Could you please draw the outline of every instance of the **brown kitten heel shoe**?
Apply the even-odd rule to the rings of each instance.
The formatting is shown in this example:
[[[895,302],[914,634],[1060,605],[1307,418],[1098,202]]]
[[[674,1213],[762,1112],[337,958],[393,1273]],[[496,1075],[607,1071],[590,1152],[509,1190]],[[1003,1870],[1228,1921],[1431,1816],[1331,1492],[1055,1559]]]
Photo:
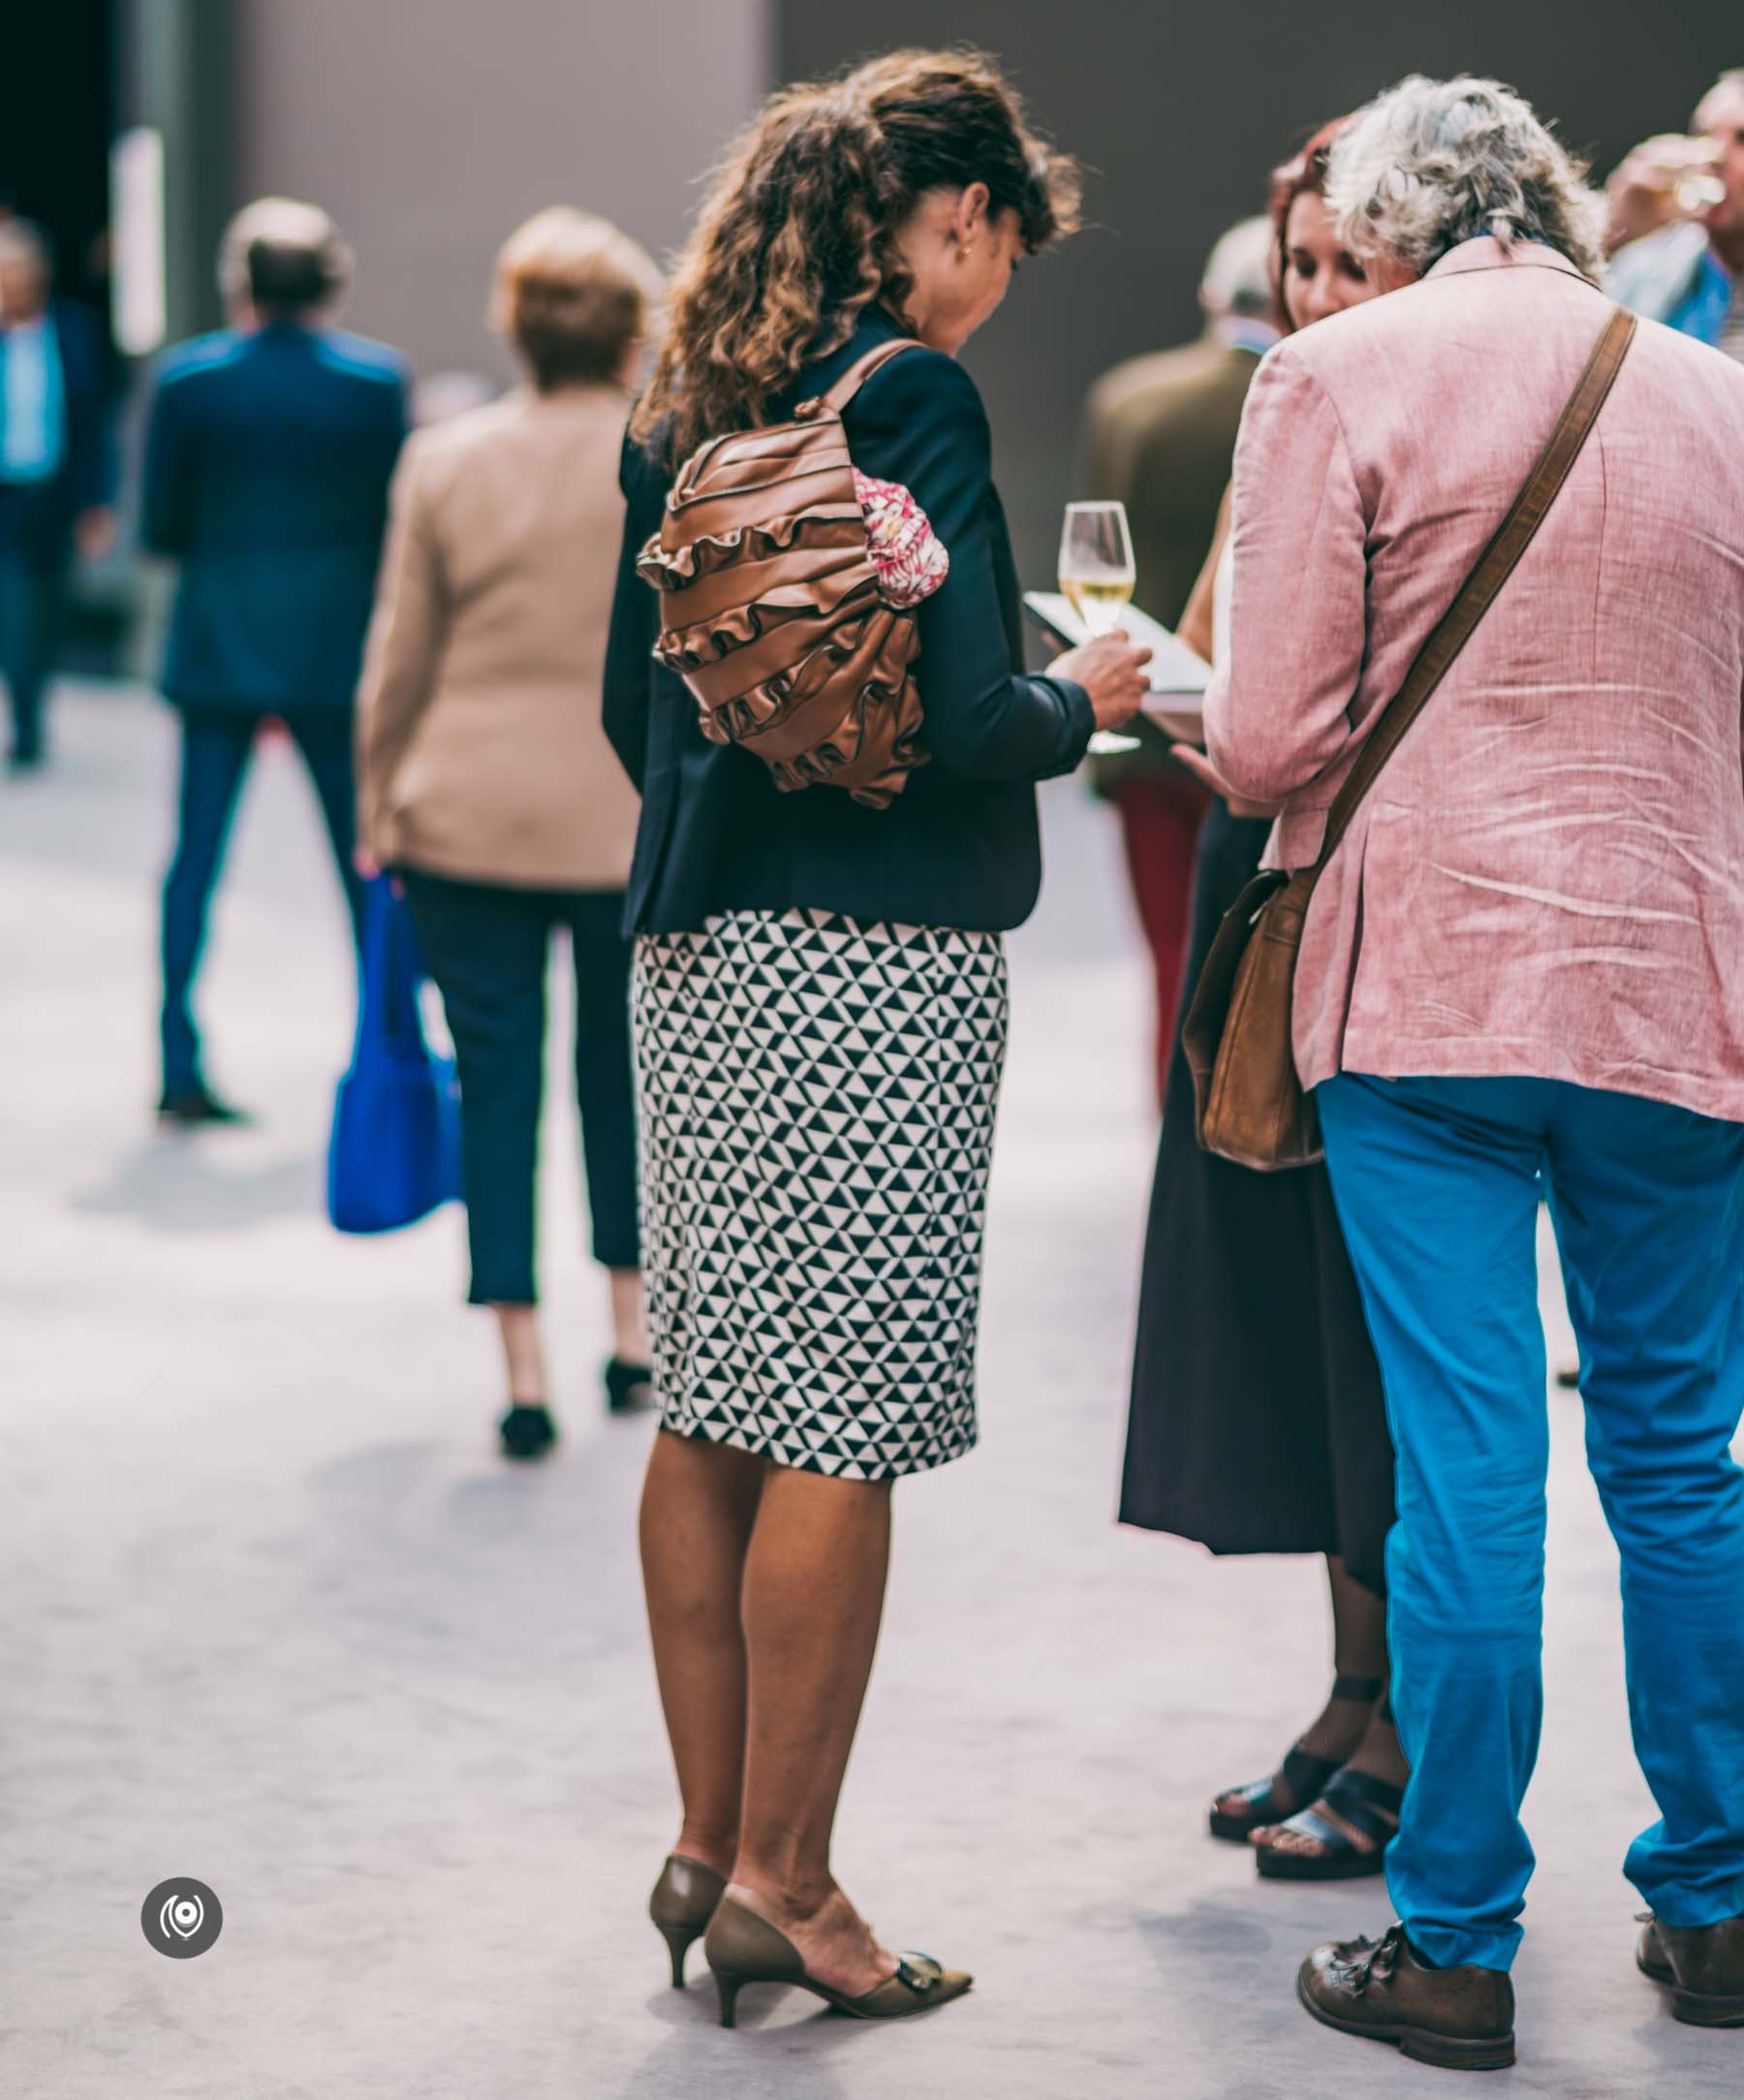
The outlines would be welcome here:
[[[1298,1997],[1313,2019],[1341,2032],[1392,2044],[1413,2060],[1437,2067],[1479,2071],[1507,2068],[1515,2062],[1513,1991],[1507,1974],[1474,1966],[1436,1969],[1418,1959],[1401,1925],[1393,1925],[1378,1943],[1364,1938],[1318,1947],[1306,1958],[1298,1976]]]
[[[672,1988],[683,1990],[686,1956],[691,1945],[703,1934],[727,1885],[725,1877],[700,1863],[676,1854],[669,1857],[649,1899],[649,1915],[668,1946],[670,1958]]]
[[[1685,2023],[1713,2027],[1744,2027],[1744,1914],[1702,1928],[1670,1928],[1649,1911],[1639,1914],[1643,1928],[1637,1947],[1637,1966],[1651,1979],[1671,1988],[1674,2018]]]
[[[860,1997],[851,1997],[809,1976],[797,1948],[776,1928],[730,1896],[721,1901],[707,1928],[703,1947],[719,1991],[721,2025],[734,2027],[738,1991],[748,1983],[781,1984],[809,1990],[840,2011],[864,2020],[892,2020],[926,2012],[963,1995],[972,1986],[970,1975],[945,1968],[930,1957],[910,1953],[900,1955],[894,1974]]]

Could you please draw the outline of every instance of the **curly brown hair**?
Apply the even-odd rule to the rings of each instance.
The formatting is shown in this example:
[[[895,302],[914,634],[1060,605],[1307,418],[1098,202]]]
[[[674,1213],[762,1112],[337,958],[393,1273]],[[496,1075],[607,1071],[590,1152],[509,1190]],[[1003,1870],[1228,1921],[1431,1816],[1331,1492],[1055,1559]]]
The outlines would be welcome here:
[[[863,307],[880,298],[902,322],[911,285],[897,237],[922,197],[936,189],[986,184],[989,215],[1014,210],[1026,253],[1076,229],[1081,188],[1078,167],[1030,129],[1020,99],[992,58],[979,51],[907,49],[868,62],[831,81],[793,85],[776,93],[728,153],[671,277],[668,329],[655,371],[635,414],[632,433],[644,442],[658,429],[675,458],[708,436],[760,423],[767,400],[794,379],[804,361],[846,343]]]

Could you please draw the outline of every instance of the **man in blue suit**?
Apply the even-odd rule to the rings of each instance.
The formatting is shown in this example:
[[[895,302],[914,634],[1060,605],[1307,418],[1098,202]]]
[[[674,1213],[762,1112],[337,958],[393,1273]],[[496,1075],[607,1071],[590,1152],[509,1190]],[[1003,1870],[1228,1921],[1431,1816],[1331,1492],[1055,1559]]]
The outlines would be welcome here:
[[[351,259],[327,216],[311,206],[268,199],[243,210],[224,236],[219,269],[234,326],[172,352],[159,373],[147,436],[142,523],[145,545],[182,564],[161,685],[183,718],[179,837],[163,894],[163,1120],[184,1124],[238,1119],[206,1084],[190,999],[223,847],[257,733],[265,717],[282,719],[300,750],[316,789],[356,923],[361,899],[353,858],[352,710],[387,510],[389,485],[407,423],[407,371],[397,353],[325,327],[323,317],[346,285]]]
[[[8,687],[13,723],[8,766],[15,774],[33,770],[44,762],[44,692],[52,674],[68,572],[76,549],[89,559],[99,558],[113,541],[112,469],[99,324],[83,307],[51,297],[50,258],[45,237],[24,220],[0,220],[0,674]]]

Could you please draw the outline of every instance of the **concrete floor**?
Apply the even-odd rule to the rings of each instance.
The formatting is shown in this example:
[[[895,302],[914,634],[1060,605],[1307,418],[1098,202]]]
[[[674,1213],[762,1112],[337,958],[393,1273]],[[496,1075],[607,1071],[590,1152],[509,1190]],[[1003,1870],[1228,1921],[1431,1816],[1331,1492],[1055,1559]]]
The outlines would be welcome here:
[[[1325,2100],[1434,2090],[1436,2075],[1312,2027],[1292,2002],[1293,1966],[1316,1937],[1386,1923],[1380,1888],[1279,1891],[1200,1833],[1212,1790],[1263,1770],[1316,1705],[1325,1679],[1324,1605],[1309,1563],[1228,1562],[1111,1523],[1134,1286],[1152,1140],[1143,1095],[1142,982],[1107,827],[1070,781],[1047,791],[1052,887],[1014,949],[1015,1040],[996,1178],[985,1318],[982,1450],[904,1490],[888,1626],[839,1834],[842,1876],[888,1936],[976,1969],[974,1996],[935,2020],[886,2032],[819,2014],[804,1996],[756,1993],[740,2032],[717,2030],[704,1982],[674,1995],[640,1906],[672,1827],[672,1797],[638,1598],[631,1519],[649,1426],[602,1421],[592,1387],[604,1308],[578,1249],[572,1116],[548,1116],[546,1284],[567,1443],[544,1470],[506,1472],[490,1449],[497,1383],[487,1325],[461,1309],[458,1216],[379,1242],[345,1242],[320,1215],[325,1121],[352,1022],[338,902],[293,757],[268,751],[246,802],[204,993],[216,1077],[269,1116],[260,1131],[168,1141],[151,1129],[154,881],[167,846],[171,724],[143,697],[85,690],[61,699],[55,774],[0,792],[1,1089],[10,1108],[0,1137],[0,2092],[59,2100],[653,2100],[759,2094],[823,2100],[1169,2094],[1176,2100]],[[1681,2029],[1631,1964],[1632,1896],[1616,1865],[1650,1805],[1628,1752],[1612,1555],[1579,1455],[1577,1404],[1555,1395],[1548,1730],[1529,1814],[1538,1851],[1513,2090],[1567,2100],[1738,2092],[1744,2038]],[[167,1963],[140,1933],[144,1892],[177,1872],[207,1880],[226,1906],[224,1936],[202,1959]]]

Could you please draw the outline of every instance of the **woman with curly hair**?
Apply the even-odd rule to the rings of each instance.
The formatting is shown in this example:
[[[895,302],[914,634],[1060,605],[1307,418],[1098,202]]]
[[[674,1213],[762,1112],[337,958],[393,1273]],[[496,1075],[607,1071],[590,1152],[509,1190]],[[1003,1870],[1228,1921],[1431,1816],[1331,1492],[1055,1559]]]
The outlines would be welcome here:
[[[682,1798],[682,1828],[651,1904],[681,1979],[685,1948],[704,1928],[727,2022],[744,1981],[794,1982],[865,2018],[904,2017],[961,1994],[968,1976],[885,1950],[831,1874],[829,1834],[880,1626],[894,1480],[958,1457],[976,1441],[974,1361],[985,1186],[1008,1015],[1001,933],[1029,915],[1041,881],[1035,782],[1076,766],[1094,730],[1131,718],[1143,693],[1142,652],[1112,637],[1066,655],[1043,677],[1020,674],[1019,597],[979,393],[955,355],[1000,303],[1019,264],[1074,225],[1076,171],[1030,131],[1016,96],[987,58],[910,50],[773,98],[721,171],[673,278],[667,342],[624,455],[628,524],[606,683],[607,730],[644,799],[630,891],[652,1339],[662,1417],[640,1510],[643,1566],[658,1678]],[[677,464],[703,439],[785,421],[877,348],[913,339],[867,379],[843,412],[854,467],[919,508],[938,550],[918,613],[925,761],[888,808],[866,807],[827,785],[783,795],[758,756],[705,739],[687,687],[652,656],[659,611],[635,559],[659,523]]]

